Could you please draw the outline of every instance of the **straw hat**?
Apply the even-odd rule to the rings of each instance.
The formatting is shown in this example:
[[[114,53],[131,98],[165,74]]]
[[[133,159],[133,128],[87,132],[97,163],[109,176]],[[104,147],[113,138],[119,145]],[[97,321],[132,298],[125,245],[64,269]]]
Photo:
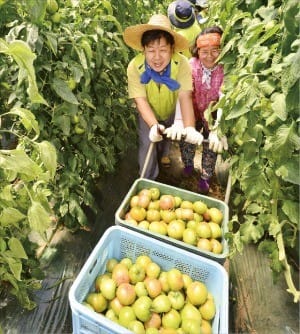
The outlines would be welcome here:
[[[194,10],[192,5],[189,1],[185,0],[176,0],[178,1],[173,1],[168,7],[167,13],[170,20],[173,26],[180,29],[185,29],[190,27],[194,24],[195,20],[195,15]]]
[[[141,43],[142,36],[144,32],[152,30],[161,30],[165,31],[169,33],[173,36],[175,42],[174,47],[175,51],[182,51],[188,48],[189,46],[187,39],[181,35],[177,33],[171,28],[171,24],[167,16],[160,14],[154,14],[149,20],[147,24],[141,24],[129,27],[124,30],[123,37],[126,44],[136,50],[143,51],[143,47]]]

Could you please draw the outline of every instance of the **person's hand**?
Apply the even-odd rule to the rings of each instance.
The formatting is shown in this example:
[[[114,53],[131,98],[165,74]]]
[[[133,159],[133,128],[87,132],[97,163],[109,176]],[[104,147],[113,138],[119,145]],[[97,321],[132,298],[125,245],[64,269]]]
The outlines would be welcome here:
[[[166,137],[171,139],[172,140],[181,140],[182,137],[185,133],[182,120],[176,120],[172,126],[166,129],[165,128],[164,134],[166,134]]]
[[[151,142],[158,142],[163,140],[162,134],[164,133],[165,127],[163,125],[159,124],[154,124],[150,129],[149,134],[149,138]]]
[[[217,131],[215,130],[216,131],[211,131],[209,134],[208,141],[209,139],[209,149],[216,153],[220,153],[224,150],[228,150],[227,136],[220,137],[222,138],[220,140],[217,134]]]
[[[193,127],[187,127],[183,130],[185,130],[185,141],[189,143],[194,144],[201,145],[203,141],[203,135],[199,132]]]

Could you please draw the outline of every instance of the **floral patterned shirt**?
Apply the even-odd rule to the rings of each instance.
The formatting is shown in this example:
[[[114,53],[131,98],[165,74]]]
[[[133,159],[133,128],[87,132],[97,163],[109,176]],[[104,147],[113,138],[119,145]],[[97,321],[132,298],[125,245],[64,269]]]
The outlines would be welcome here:
[[[224,72],[223,67],[221,64],[216,65],[213,69],[206,69],[198,58],[192,57],[189,61],[192,69],[193,85],[193,104],[195,116],[196,121],[202,121],[203,125],[208,125],[204,118],[204,112],[207,108],[211,102],[215,102],[218,101],[220,94],[220,90],[223,83],[224,76]]]

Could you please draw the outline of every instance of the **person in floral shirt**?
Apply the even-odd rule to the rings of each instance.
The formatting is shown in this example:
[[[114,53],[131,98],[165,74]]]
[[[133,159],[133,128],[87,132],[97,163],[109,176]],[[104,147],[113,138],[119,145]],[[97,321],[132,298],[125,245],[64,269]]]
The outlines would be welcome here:
[[[220,139],[217,135],[217,128],[222,112],[221,108],[213,113],[213,117],[215,120],[214,125],[210,129],[204,113],[211,103],[215,103],[219,100],[224,77],[223,65],[217,63],[217,59],[221,53],[220,44],[222,31],[218,26],[205,28],[198,36],[195,42],[195,46],[193,52],[193,56],[189,61],[192,69],[193,85],[193,90],[192,97],[197,130],[202,132],[204,138],[208,139],[210,143],[203,143],[201,177],[198,184],[198,189],[200,193],[205,194],[209,193],[210,180],[213,175],[217,157],[217,153],[224,149],[228,149],[226,137]],[[183,175],[188,176],[192,175],[194,168],[194,159],[197,146],[181,140],[180,144],[181,158],[184,165]]]

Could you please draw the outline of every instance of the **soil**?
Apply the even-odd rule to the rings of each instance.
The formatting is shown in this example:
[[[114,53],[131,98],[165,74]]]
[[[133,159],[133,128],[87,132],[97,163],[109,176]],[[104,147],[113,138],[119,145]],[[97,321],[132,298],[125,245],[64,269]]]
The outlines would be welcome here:
[[[200,178],[201,174],[201,150],[198,150],[194,159],[195,165],[195,171],[191,177],[184,177],[182,172],[183,170],[183,166],[180,155],[178,144],[173,143],[171,147],[170,155],[169,156],[171,160],[171,167],[166,167],[160,166],[160,173],[157,179],[158,182],[164,183],[198,193],[198,182]],[[208,196],[224,201],[225,194],[225,190],[224,186],[219,183],[216,173],[211,180],[211,185],[209,191]]]

